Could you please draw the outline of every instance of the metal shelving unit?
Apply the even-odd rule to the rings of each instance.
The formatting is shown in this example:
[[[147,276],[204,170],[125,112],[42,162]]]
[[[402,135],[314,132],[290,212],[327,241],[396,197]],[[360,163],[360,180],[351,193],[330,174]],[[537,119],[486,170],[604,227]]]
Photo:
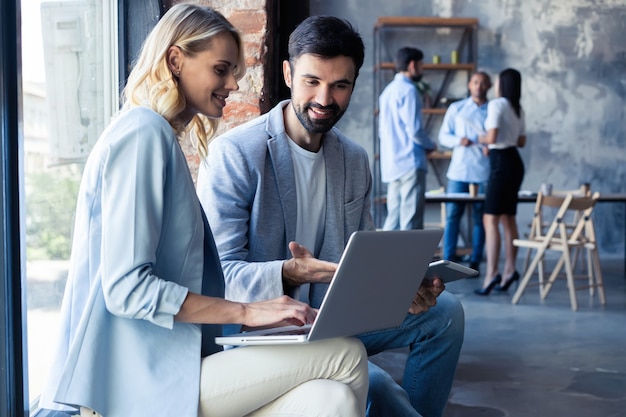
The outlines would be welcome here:
[[[465,74],[464,80],[469,81],[470,75],[477,69],[477,35],[479,23],[476,18],[408,17],[389,16],[378,18],[374,28],[374,64],[373,71],[374,77],[373,100],[374,104],[373,131],[374,138],[373,191],[374,198],[373,205],[374,220],[377,227],[382,226],[385,200],[380,176],[378,128],[378,98],[384,87],[394,74],[393,56],[398,48],[407,45],[413,45],[424,51],[424,79],[436,78],[436,87],[431,90],[431,105],[423,109],[425,127],[430,130],[445,114],[447,108],[440,105],[442,99],[446,98],[451,86],[458,80],[458,74]],[[451,152],[442,152],[438,151],[428,156],[439,186],[444,186],[445,182],[438,169],[439,161],[450,159]],[[455,51],[457,58],[456,62],[448,62],[430,63],[429,56]]]

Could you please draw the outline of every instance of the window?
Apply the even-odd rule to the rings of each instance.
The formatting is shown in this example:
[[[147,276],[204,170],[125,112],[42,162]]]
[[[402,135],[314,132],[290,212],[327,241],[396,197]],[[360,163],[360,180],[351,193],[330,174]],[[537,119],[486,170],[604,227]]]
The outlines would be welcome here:
[[[59,312],[67,275],[67,267],[71,247],[74,210],[82,169],[90,150],[118,107],[117,18],[117,2],[103,2],[98,0],[53,1],[39,0],[21,0],[22,29],[22,86],[24,152],[23,195],[25,244],[27,303],[27,345],[29,397],[33,404],[41,393],[53,353],[54,342],[59,332]]]

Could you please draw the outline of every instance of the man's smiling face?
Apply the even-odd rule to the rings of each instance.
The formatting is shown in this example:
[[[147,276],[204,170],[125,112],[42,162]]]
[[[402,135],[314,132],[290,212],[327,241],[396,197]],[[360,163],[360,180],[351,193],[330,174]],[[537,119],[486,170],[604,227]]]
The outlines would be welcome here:
[[[291,90],[291,104],[302,126],[310,133],[318,134],[327,132],[338,122],[347,109],[354,86],[355,76],[355,67],[352,59],[345,56],[340,56],[332,58],[322,58],[316,55],[304,54],[298,58],[291,64],[286,60],[283,65],[285,81]]]

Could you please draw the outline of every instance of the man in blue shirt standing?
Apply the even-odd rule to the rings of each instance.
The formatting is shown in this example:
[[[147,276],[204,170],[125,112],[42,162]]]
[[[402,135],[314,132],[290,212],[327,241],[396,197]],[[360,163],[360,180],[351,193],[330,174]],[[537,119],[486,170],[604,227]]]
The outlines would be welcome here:
[[[417,89],[416,84],[422,77],[423,54],[418,48],[404,47],[397,51],[395,63],[397,73],[392,81],[388,84],[379,97],[379,125],[381,176],[382,181],[387,184],[387,216],[383,226],[383,230],[397,230],[422,229],[423,225],[427,166],[426,155],[435,149],[436,145],[430,138],[424,128],[422,121],[422,98]]]
[[[469,191],[470,184],[476,184],[479,193],[483,193],[485,184],[489,176],[489,160],[484,151],[484,147],[478,143],[478,135],[486,133],[483,126],[487,115],[487,93],[492,84],[489,75],[483,72],[477,72],[472,75],[468,84],[470,97],[451,104],[444,117],[439,134],[439,144],[452,149],[452,156],[447,175],[448,180],[447,193],[461,193]],[[443,258],[449,260],[457,260],[456,252],[460,221],[464,211],[465,203],[449,202],[446,206],[446,223],[444,235]],[[477,270],[482,259],[485,237],[482,218],[483,214],[483,202],[474,202],[472,206],[473,221],[472,240],[472,252],[470,258],[470,267]]]

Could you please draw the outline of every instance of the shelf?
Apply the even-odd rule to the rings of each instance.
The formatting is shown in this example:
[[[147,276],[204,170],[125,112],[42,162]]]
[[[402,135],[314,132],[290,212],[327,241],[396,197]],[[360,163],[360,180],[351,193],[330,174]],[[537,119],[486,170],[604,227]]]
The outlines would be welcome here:
[[[422,108],[422,114],[428,115],[441,116],[445,115],[447,108],[443,108],[443,107],[439,108],[426,107]],[[379,109],[375,108],[373,113],[376,118],[379,114]]]
[[[475,18],[453,18],[431,17],[409,17],[388,16],[384,17],[379,17],[375,25],[375,29],[389,26],[396,27],[428,26],[439,27],[464,27],[473,26],[477,28],[479,21]]]
[[[431,107],[426,107],[422,108],[422,113],[428,115],[440,115],[442,116],[446,114],[447,108],[443,107],[439,107],[435,108]],[[373,113],[376,118],[379,114],[379,109],[375,108]]]
[[[396,48],[409,44],[418,45],[425,55],[423,66],[424,77],[430,88],[429,95],[424,101],[437,107],[423,106],[422,111],[424,128],[432,139],[437,137],[437,128],[448,109],[443,100],[451,97],[460,97],[467,93],[466,87],[472,73],[476,71],[478,54],[477,47],[479,20],[475,18],[414,17],[398,16],[383,16],[378,18],[374,26],[373,65],[374,83],[373,118],[374,146],[373,153],[374,157],[373,176],[374,221],[377,226],[382,225],[384,209],[384,185],[381,180],[379,163],[378,114],[378,99],[390,77],[390,73],[395,71],[395,65],[392,61]],[[438,185],[445,188],[446,180],[443,171],[451,155],[450,151],[441,150],[430,153],[427,158]],[[432,59],[425,56],[441,54],[446,62],[432,63]],[[451,63],[450,51],[457,51],[457,63]]]
[[[452,155],[452,151],[435,151],[428,154],[427,155],[427,159],[434,160],[450,160]],[[375,161],[379,161],[380,160],[380,156],[378,153],[374,155],[374,159]]]
[[[422,111],[423,114],[432,115],[445,115],[447,108],[433,108],[427,107],[429,108],[423,108]]]
[[[423,63],[423,71],[443,70],[450,71],[454,70],[455,71],[475,71],[475,64],[471,63],[463,63],[455,64],[447,63],[449,64],[443,63],[437,64]]]
[[[447,71],[474,71],[476,67],[474,63],[461,63],[457,64],[445,63],[436,64],[428,63],[423,63],[423,71],[434,71],[438,70]],[[381,62],[378,67],[382,70],[395,70],[395,65],[391,62]]]
[[[434,160],[450,160],[452,155],[452,151],[435,151],[428,154],[427,155],[427,159]]]

